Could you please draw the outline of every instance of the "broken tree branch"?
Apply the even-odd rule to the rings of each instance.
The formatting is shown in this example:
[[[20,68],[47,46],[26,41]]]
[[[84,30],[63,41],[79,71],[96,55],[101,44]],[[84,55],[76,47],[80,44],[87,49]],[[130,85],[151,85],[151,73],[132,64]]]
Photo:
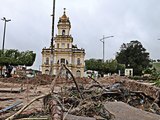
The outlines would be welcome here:
[[[20,110],[5,120],[14,120],[20,114],[29,106],[34,102],[40,99],[45,97],[45,96],[47,96],[48,94],[42,95],[35,98],[32,100],[30,102],[20,109]],[[50,94],[50,93],[49,93]]]
[[[93,78],[90,76],[89,77],[89,78],[99,85],[101,86],[101,84]]]
[[[66,66],[67,65],[63,65],[66,70],[68,71],[72,78],[74,83],[76,86],[78,92],[79,92],[81,99],[84,99],[82,94],[76,81],[75,78],[72,73]]]

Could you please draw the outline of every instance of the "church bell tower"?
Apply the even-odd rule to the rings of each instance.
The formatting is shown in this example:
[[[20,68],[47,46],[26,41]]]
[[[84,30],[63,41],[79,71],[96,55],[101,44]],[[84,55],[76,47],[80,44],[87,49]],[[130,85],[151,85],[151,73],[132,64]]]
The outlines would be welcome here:
[[[66,15],[65,9],[66,10],[64,7],[64,12],[62,16],[62,17],[59,18],[58,25],[57,24],[58,30],[58,35],[66,36],[70,35],[70,32],[71,24],[69,19]]]

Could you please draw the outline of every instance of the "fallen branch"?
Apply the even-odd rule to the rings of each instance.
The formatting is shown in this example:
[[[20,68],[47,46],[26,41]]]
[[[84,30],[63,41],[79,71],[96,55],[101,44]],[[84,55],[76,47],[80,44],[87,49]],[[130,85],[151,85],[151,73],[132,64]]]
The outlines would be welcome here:
[[[51,120],[62,120],[63,118],[63,113],[62,109],[58,106],[58,104],[56,100],[53,99],[49,101],[49,112],[50,110],[49,114],[50,113]]]
[[[67,65],[63,65],[66,70],[68,71],[72,78],[74,83],[76,86],[78,92],[79,92],[81,99],[84,99],[82,94],[75,79],[72,73],[66,66]]]
[[[90,76],[88,77],[103,88],[100,83]]]
[[[50,94],[51,93],[43,95],[37,97],[32,100],[27,104],[23,107],[17,112],[5,120],[13,120],[20,114],[29,106],[34,102],[40,99],[45,97],[46,96]]]

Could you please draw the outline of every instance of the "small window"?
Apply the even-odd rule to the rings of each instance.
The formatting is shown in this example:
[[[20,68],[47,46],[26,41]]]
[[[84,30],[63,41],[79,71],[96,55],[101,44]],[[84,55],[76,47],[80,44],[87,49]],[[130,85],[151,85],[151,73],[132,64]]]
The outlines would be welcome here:
[[[59,43],[57,43],[57,48],[59,48]]]
[[[77,65],[80,65],[80,58],[78,58],[77,61]]]
[[[69,48],[69,44],[67,44],[67,48]]]
[[[62,30],[62,35],[65,35],[65,30]]]
[[[49,58],[47,56],[46,61],[46,65],[49,65]]]

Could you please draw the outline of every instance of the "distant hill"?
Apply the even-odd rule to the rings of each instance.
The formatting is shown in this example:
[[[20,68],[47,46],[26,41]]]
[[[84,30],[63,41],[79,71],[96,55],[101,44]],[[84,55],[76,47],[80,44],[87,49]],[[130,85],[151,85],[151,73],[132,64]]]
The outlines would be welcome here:
[[[160,72],[160,62],[155,62],[152,64],[154,69],[155,67],[157,71]]]

